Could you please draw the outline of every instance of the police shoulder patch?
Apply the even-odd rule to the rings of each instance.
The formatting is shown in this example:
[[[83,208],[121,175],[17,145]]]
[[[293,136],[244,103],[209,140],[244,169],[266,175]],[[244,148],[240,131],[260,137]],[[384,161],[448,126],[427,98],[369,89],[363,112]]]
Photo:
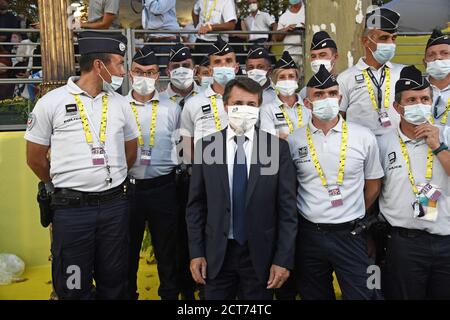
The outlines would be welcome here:
[[[32,113],[30,113],[28,117],[27,124],[27,129],[28,131],[31,130],[36,122],[36,116]]]

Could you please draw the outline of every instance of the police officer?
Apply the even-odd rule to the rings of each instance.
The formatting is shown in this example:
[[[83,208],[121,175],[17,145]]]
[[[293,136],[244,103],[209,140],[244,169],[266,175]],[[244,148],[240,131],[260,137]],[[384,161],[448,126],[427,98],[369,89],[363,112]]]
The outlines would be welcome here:
[[[436,124],[442,126],[450,126],[449,112],[450,112],[450,35],[444,35],[438,30],[435,29],[427,43],[424,61],[428,75],[428,79],[431,84],[433,92],[433,109],[432,111]]]
[[[432,96],[429,82],[423,78],[421,72],[413,66],[404,67],[395,88],[396,99],[393,106],[402,117],[397,130],[379,138],[380,155],[385,174],[380,200],[380,210],[392,227],[387,246],[385,296],[389,299],[450,299],[450,179],[450,153],[447,146],[450,140],[450,132],[448,127],[440,128],[430,123],[432,106]]]
[[[310,59],[311,69],[314,74],[318,72],[320,65],[324,65],[330,73],[337,77],[336,66],[337,61],[339,57],[336,43],[335,42],[326,31],[319,31],[314,34],[311,42],[310,53]],[[305,86],[300,92],[301,99],[305,99],[307,95],[307,88]]]
[[[165,72],[170,79],[167,89],[162,93],[179,106],[182,110],[188,99],[200,92],[200,89],[197,85],[194,80],[195,65],[189,48],[178,42],[170,51],[168,67]]]
[[[338,84],[323,64],[317,73],[308,82],[308,97],[305,101],[308,108],[312,109],[312,120],[288,137],[294,163],[296,167],[298,184],[297,207],[300,214],[297,247],[295,276],[302,299],[335,299],[332,272],[336,273],[344,299],[372,299],[377,296],[377,292],[367,287],[367,267],[371,264],[367,250],[367,243],[365,233],[357,232],[352,233],[365,215],[366,209],[373,204],[379,193],[383,173],[379,160],[379,152],[375,136],[368,129],[353,123],[348,123],[338,114],[340,97]]]
[[[259,46],[254,45],[249,51],[247,56],[246,67],[247,76],[252,79],[259,83],[263,89],[263,99],[262,106],[271,102],[275,99],[276,95],[274,88],[272,87],[270,77],[272,69],[271,63],[270,56],[266,48]]]
[[[212,76],[212,72],[208,65],[210,65],[208,56],[204,56],[202,60],[199,65],[197,65],[196,75],[198,80],[198,84],[201,88],[203,90],[209,87],[214,81],[213,77]]]
[[[131,183],[135,185],[135,192],[131,207],[130,222],[130,299],[137,298],[136,278],[139,264],[139,257],[146,221],[147,221],[158,266],[158,272],[160,283],[158,293],[162,300],[177,300],[179,293],[177,279],[176,256],[177,224],[177,201],[174,169],[178,163],[175,148],[176,138],[173,134],[178,127],[180,113],[175,103],[161,96],[155,88],[160,75],[156,57],[150,47],[146,46],[133,57],[130,75],[132,82],[132,88],[127,97],[130,109],[134,115],[133,120],[139,127],[138,154],[136,161],[129,172]]]
[[[357,64],[344,71],[338,76],[338,80],[342,98],[340,110],[348,121],[356,123],[370,129],[378,136],[394,130],[399,121],[399,115],[392,107],[395,84],[404,65],[395,64],[389,61],[394,57],[396,48],[395,42],[397,36],[398,22],[400,18],[399,14],[387,8],[377,8],[366,15],[365,30],[362,41],[365,51],[365,57],[360,58]]]
[[[190,263],[188,247],[186,220],[186,206],[188,198],[190,169],[186,164],[181,164],[176,171],[177,177],[176,181],[178,206],[178,218],[177,263],[177,274],[179,278],[179,284],[181,291],[182,299],[195,300],[194,292],[195,284],[192,278],[189,267]],[[201,89],[194,81],[194,63],[189,48],[179,43],[170,52],[168,68],[166,70],[167,74],[170,78],[170,82],[166,90],[163,95],[177,104],[181,112],[186,102],[199,93]]]
[[[54,210],[52,252],[52,277],[55,290],[59,299],[123,299],[126,295],[128,263],[126,257],[128,253],[129,203],[125,193],[127,172],[136,159],[138,130],[133,114],[125,98],[115,92],[121,85],[125,74],[124,61],[127,39],[118,33],[81,32],[79,39],[81,77],[70,77],[66,86],[51,91],[38,101],[29,120],[26,135],[28,165],[43,182],[54,184],[55,192],[52,196],[52,206]],[[74,274],[80,280],[74,283],[67,279]],[[47,153],[51,145],[51,161],[47,161]],[[95,294],[93,290],[93,277],[96,284]]]
[[[310,110],[305,107],[301,98],[296,92],[298,88],[299,73],[298,68],[289,53],[285,51],[279,61],[276,63],[272,78],[275,84],[275,88],[278,94],[274,100],[270,103],[262,106],[260,117],[260,125],[261,129],[278,136],[283,139],[286,139],[288,135],[293,133],[295,129],[299,128],[307,123],[310,118]]]
[[[220,131],[228,125],[228,117],[226,111],[224,110],[222,97],[224,92],[224,88],[228,81],[234,79],[236,74],[239,69],[239,64],[237,63],[236,56],[231,46],[220,38],[210,47],[209,57],[210,63],[210,70],[212,71],[214,82],[200,94],[187,101],[181,115],[181,131],[184,155],[185,161],[192,161],[192,151],[195,143],[203,137],[215,132]]]

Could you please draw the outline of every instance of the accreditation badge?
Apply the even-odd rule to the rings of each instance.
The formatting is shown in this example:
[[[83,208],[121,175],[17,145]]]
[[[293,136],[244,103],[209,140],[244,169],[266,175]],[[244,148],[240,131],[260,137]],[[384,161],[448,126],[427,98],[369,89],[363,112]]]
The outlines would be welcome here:
[[[151,163],[151,156],[152,150],[150,149],[141,149],[140,164],[141,165],[145,166],[149,166]]]
[[[380,111],[379,114],[379,121],[382,127],[390,127],[392,124],[390,119],[386,111]]]
[[[340,191],[340,189],[338,185],[331,185],[333,186],[328,186],[328,191],[332,207],[338,207],[343,205],[343,200],[342,195]]]
[[[421,184],[417,186],[419,193],[415,202],[413,205],[414,213],[414,218],[432,222],[436,221],[438,217],[437,202],[441,195],[441,193],[436,186],[427,183],[425,184]]]
[[[94,166],[100,166],[105,164],[105,150],[101,147],[94,147],[96,148],[92,148],[92,162]]]

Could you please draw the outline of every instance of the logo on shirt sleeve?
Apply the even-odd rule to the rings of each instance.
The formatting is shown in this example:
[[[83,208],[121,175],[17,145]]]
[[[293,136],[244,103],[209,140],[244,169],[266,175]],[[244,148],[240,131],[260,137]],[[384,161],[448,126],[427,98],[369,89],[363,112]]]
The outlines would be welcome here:
[[[27,124],[27,129],[28,131],[32,129],[36,121],[36,116],[32,113],[30,113],[28,117]]]
[[[392,152],[388,154],[389,164],[392,164],[396,162],[396,152]]]

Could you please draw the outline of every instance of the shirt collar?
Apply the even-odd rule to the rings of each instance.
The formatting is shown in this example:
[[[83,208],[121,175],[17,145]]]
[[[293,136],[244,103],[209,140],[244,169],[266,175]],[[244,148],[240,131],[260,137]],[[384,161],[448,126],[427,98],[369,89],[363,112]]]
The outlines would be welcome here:
[[[212,88],[212,84],[210,84],[204,91],[205,96],[208,98],[212,96],[216,96],[217,95],[219,97],[223,97],[218,93],[216,93]]]
[[[233,139],[236,135],[236,133],[231,129],[230,125],[229,125],[226,130],[226,132],[227,142],[228,142]],[[254,127],[244,134],[250,142],[253,142],[255,130],[255,127]]]
[[[169,98],[171,98],[174,96],[179,96],[179,94],[175,92],[172,88],[172,83],[171,85],[170,81],[167,87],[166,92]],[[193,88],[191,92],[186,96],[186,98],[190,96],[195,92],[197,95],[200,91],[200,89],[198,85],[197,85],[195,81],[193,83]]]
[[[278,105],[279,109],[282,106],[284,106],[284,104],[280,99],[278,95],[277,94],[275,100]],[[297,96],[297,100],[296,105],[293,106],[296,107],[298,103],[299,104],[303,106],[303,102],[301,97],[300,94],[296,94]]]
[[[437,91],[442,92],[449,91],[450,89],[450,84],[446,87],[442,89],[442,90],[438,88],[430,82],[430,76],[427,76],[427,80],[429,81],[432,88]]]
[[[107,94],[103,91],[102,91],[95,97],[91,97],[91,95],[79,87],[75,82],[76,82],[81,78],[78,76],[74,76],[69,78],[67,84],[67,88],[70,94],[75,95],[80,95],[82,94],[87,96],[93,99],[96,99],[103,96],[105,94]]]
[[[143,103],[139,101],[135,100],[132,94],[133,89],[131,90],[130,90],[126,97],[127,99],[130,103],[132,102],[136,104],[136,105],[143,106],[147,103],[155,101],[159,101],[159,94],[157,90],[154,91],[154,94],[152,98],[148,101],[144,103]]]
[[[341,115],[339,115],[339,120],[337,124],[331,129],[331,131],[340,132],[342,132],[342,125],[343,119]],[[312,116],[308,124],[310,128],[313,134],[319,131],[322,132],[322,130],[317,128],[313,125],[313,119]]]
[[[364,60],[365,57],[361,57],[356,65],[357,68],[362,71],[367,69],[369,68],[373,70],[377,70],[376,69],[368,65]],[[392,69],[392,64],[389,60],[385,65],[386,66],[391,69]],[[379,69],[379,70],[383,68],[383,67]]]
[[[417,145],[426,144],[425,139],[418,140],[412,139],[406,136],[402,131],[399,123],[397,130],[398,134],[405,144],[407,143],[411,143]]]

